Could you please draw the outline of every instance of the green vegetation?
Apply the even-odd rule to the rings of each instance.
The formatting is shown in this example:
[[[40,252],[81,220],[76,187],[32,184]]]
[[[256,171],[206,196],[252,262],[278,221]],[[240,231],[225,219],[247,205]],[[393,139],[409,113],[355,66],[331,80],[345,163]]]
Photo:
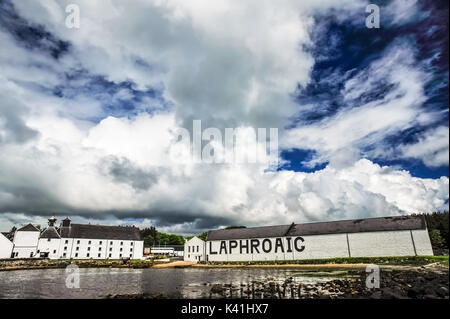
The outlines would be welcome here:
[[[388,265],[424,265],[437,262],[449,266],[449,256],[407,256],[405,257],[401,256],[399,257],[350,257],[340,258],[318,259],[292,260],[263,261],[243,262],[208,262],[208,264],[215,265],[272,265],[295,264],[310,264],[314,265],[323,264],[356,264],[360,263],[365,264]]]
[[[440,231],[437,229],[431,229],[433,230],[429,231],[430,240],[433,248],[444,248],[445,242],[441,235]]]
[[[151,226],[152,227],[141,229],[141,236],[144,241],[144,247],[147,247],[163,245],[184,245],[185,241],[183,237],[179,235],[162,233],[157,231],[155,227]]]
[[[448,211],[444,212],[434,212],[430,214],[420,214],[425,216],[430,237],[432,242],[433,248],[438,248],[449,249],[449,212]],[[437,229],[439,233],[435,231]]]

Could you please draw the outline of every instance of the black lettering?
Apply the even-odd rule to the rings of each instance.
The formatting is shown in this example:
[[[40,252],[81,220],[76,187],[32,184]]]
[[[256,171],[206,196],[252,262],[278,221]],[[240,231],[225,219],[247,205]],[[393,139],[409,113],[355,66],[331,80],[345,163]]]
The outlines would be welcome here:
[[[246,251],[246,254],[250,253],[248,252],[249,248],[248,250],[249,247],[248,240],[245,240],[245,243],[247,244],[243,245],[243,241],[241,239],[240,242],[240,253],[241,255],[244,247]]]
[[[225,241],[221,241],[220,247],[219,254],[222,254],[222,250],[224,250],[226,255],[227,253],[226,243]]]
[[[292,252],[291,243],[291,239],[290,237],[286,237],[287,243],[287,248],[286,252]]]
[[[264,239],[262,243],[262,248],[265,253],[269,253],[272,249],[272,243],[270,239]],[[266,244],[268,243],[268,248],[266,248]]]
[[[299,249],[298,244],[299,239],[302,242],[304,242],[304,239],[301,237],[297,237],[296,239],[295,237],[294,244],[295,249],[299,252],[302,252],[305,248],[305,247],[303,244]]]
[[[237,241],[236,240],[232,240],[230,241],[229,242],[229,253],[232,254],[232,249],[237,247],[238,245]]]
[[[275,253],[279,252],[278,251],[278,249],[279,247],[284,254],[284,249],[283,245],[282,238],[276,238],[275,241]]]
[[[217,253],[215,250],[213,253],[212,248],[212,242],[209,242],[209,254],[217,254]]]
[[[260,243],[258,239],[251,239],[251,251],[252,255],[254,252],[254,248],[258,254],[259,253],[261,252],[259,250],[258,247],[260,244]]]

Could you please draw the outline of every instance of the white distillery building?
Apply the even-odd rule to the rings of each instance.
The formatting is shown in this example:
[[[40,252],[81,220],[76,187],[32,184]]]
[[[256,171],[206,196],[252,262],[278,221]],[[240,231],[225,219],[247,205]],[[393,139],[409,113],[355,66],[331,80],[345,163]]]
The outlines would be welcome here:
[[[49,218],[48,227],[41,232],[35,227],[30,224],[16,231],[13,242],[13,258],[28,258],[37,257],[55,259],[121,259],[125,258],[136,259],[142,259],[143,255],[143,242],[141,239],[139,229],[133,226],[109,226],[97,225],[73,224],[69,218],[64,219],[59,228],[55,227],[56,218]]]
[[[40,234],[40,229],[32,224],[28,224],[16,230],[14,234],[13,241],[13,255],[10,257],[17,258],[31,258],[36,257],[37,248]]]
[[[250,261],[283,260],[317,259],[343,257],[368,257],[434,255],[432,249],[424,217],[420,216],[401,216],[397,217],[390,217],[298,224],[250,228],[213,230],[208,232],[205,252],[202,258],[207,261]],[[193,259],[199,259],[198,254]]]
[[[13,243],[4,235],[8,235],[6,234],[0,233],[0,259],[11,258],[13,249]]]
[[[205,261],[205,241],[195,236],[185,242],[184,249],[184,260],[187,261],[197,262],[201,261]]]

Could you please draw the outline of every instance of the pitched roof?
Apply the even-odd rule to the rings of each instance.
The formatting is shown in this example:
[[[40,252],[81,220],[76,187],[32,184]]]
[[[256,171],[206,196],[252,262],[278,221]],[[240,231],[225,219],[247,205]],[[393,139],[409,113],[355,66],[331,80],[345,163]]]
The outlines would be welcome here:
[[[41,233],[40,238],[55,238],[59,239],[60,237],[59,233],[58,232],[55,227],[51,226],[47,228]]]
[[[141,240],[140,232],[138,228],[133,226],[108,226],[98,225],[72,224],[68,227],[62,227],[60,232],[62,238],[85,238],[89,239],[122,240],[133,240],[137,241]]]
[[[388,231],[422,229],[426,229],[426,223],[423,216],[397,216],[395,217],[386,217],[324,222],[288,225],[259,227],[249,228],[212,230],[208,232],[207,240],[220,240],[235,239],[258,238],[274,237],[293,236],[319,235],[324,234],[354,233],[361,232]]]
[[[40,230],[36,227],[30,223],[17,230],[18,231],[36,231],[40,232]]]
[[[12,235],[8,232],[1,232],[2,237],[3,236],[10,241],[12,241],[12,239],[10,235]]]

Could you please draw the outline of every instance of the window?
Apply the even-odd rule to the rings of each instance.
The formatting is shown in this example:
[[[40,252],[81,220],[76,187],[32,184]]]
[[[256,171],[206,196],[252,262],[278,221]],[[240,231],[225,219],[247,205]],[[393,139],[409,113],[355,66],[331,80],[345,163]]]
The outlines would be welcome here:
[[[91,241],[88,241],[88,244],[91,244]]]
[[[101,251],[101,247],[99,247],[99,251]]]
[[[66,253],[63,253],[63,257],[66,257]]]
[[[133,250],[133,248],[130,248],[130,252],[134,251]]]
[[[53,254],[56,254],[56,250],[53,250]]]
[[[67,247],[64,247],[64,250],[67,251]]]
[[[76,251],[79,251],[79,247],[76,247]]]
[[[123,242],[121,242],[120,245],[123,245]]]
[[[78,253],[77,254],[76,252],[75,257],[78,257]]]
[[[90,255],[91,254],[87,253],[87,257],[90,257]]]
[[[49,238],[46,240],[49,242],[52,240]]]
[[[132,254],[130,254],[130,258],[132,258]]]
[[[99,245],[102,245],[102,241],[101,242],[100,240]]]
[[[110,245],[113,245],[113,242],[111,240]]]
[[[80,244],[80,240],[77,240],[77,244]]]
[[[65,240],[65,244],[68,244],[68,240]]]
[[[30,257],[33,257],[33,252],[30,252]]]
[[[190,250],[191,246],[188,246],[188,252],[190,252],[191,248]]]
[[[122,255],[122,254],[120,254],[119,256],[121,259]]]
[[[37,250],[37,253],[40,253],[40,250]]]
[[[101,254],[99,252],[98,257],[101,257]]]
[[[120,249],[121,253],[123,249],[121,247]]]
[[[112,254],[109,254],[109,256],[110,258]]]
[[[109,251],[112,251],[112,248],[109,248]]]
[[[133,246],[133,244],[135,243],[131,242],[131,246]]]
[[[90,251],[90,248],[92,247],[88,247],[87,250]]]
[[[197,252],[199,252],[199,246],[197,246]]]

